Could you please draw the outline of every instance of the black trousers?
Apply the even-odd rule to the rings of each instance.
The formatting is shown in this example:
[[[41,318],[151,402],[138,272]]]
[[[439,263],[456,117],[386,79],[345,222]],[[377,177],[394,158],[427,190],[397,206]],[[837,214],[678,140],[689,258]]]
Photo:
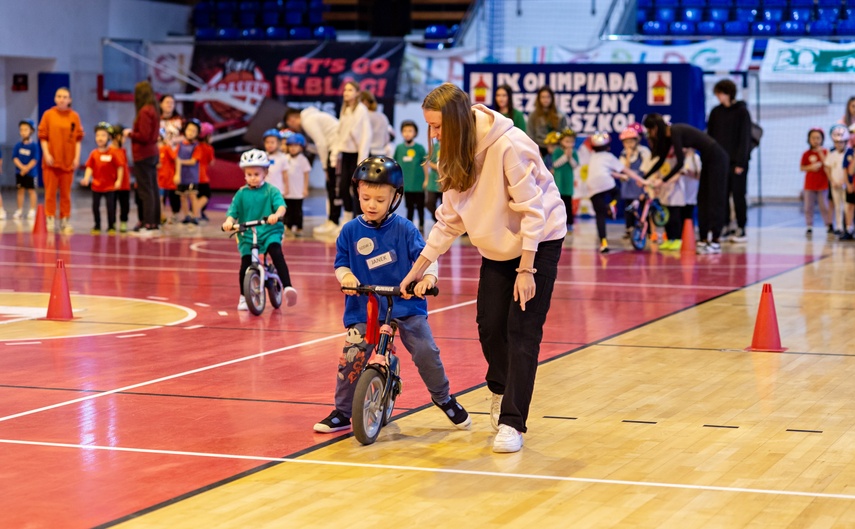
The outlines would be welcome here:
[[[567,219],[567,226],[574,226],[573,204],[572,206],[573,195],[561,195],[562,200],[565,206]]]
[[[267,255],[269,255],[284,287],[288,287],[292,285],[288,268],[283,255],[280,243],[271,243],[267,249]],[[252,263],[252,255],[241,255],[241,266],[239,275],[240,293],[244,296],[243,287],[244,276],[247,270]]]
[[[119,211],[119,218],[120,222],[126,223],[128,221],[130,206],[130,190],[120,190],[115,192],[115,201],[117,202]]]
[[[676,206],[672,207],[662,206],[668,208],[669,212],[669,220],[665,227],[665,230],[668,240],[681,240],[682,236],[682,214],[683,206]]]
[[[92,210],[94,221],[94,229],[101,230],[101,216],[100,207],[102,198],[105,200],[107,209],[107,223],[108,229],[114,229],[116,220],[116,204],[115,191],[105,192],[92,191]]]
[[[356,186],[352,182],[352,178],[359,162],[358,157],[358,153],[351,153],[343,152],[341,155],[336,172],[336,198],[337,202],[340,207],[338,211],[343,207],[345,212],[353,212],[354,217],[362,213],[357,196]],[[336,218],[331,220],[338,224],[338,215]]]
[[[442,201],[442,193],[438,192],[434,192],[428,191],[426,194],[426,207],[430,213],[435,223],[436,221],[436,211],[439,205]]]
[[[420,222],[416,225],[422,229],[424,226],[425,192],[422,191],[418,192],[404,192],[404,198],[407,210],[407,219],[413,221],[417,213]]]
[[[748,168],[744,168],[742,174],[738,175],[734,172],[733,167],[730,167],[728,177],[728,186],[727,197],[732,198],[733,202],[732,212],[735,216],[739,228],[744,229],[747,222],[747,176]],[[731,217],[731,211],[729,201],[728,202],[728,214],[725,220],[724,225],[728,224]]]
[[[168,205],[173,215],[177,215],[180,211],[181,207],[181,197],[178,195],[176,190],[165,190],[164,200],[163,205]]]
[[[504,395],[499,422],[510,426],[522,432],[526,432],[526,423],[533,391],[544,324],[550,305],[562,247],[562,240],[540,242],[534,262],[536,294],[526,305],[526,310],[522,311],[519,302],[513,301],[513,289],[520,260],[498,261],[482,258],[477,299],[477,324],[482,351],[488,363],[486,378],[487,385],[491,392]]]
[[[598,235],[599,239],[603,239],[607,237],[606,226],[606,221],[610,214],[610,204],[614,199],[617,190],[615,187],[611,189],[594,195],[590,197],[591,202],[595,213]]]
[[[303,199],[286,199],[286,203],[287,207],[284,222],[286,228],[295,228],[299,230],[303,230]]]
[[[160,223],[160,204],[158,195],[157,172],[158,157],[154,156],[141,160],[134,160],[133,172],[137,183],[137,192],[142,204],[141,222],[144,227],[151,228],[157,228]]]
[[[700,241],[707,241],[708,235],[713,242],[718,242],[722,230],[725,224],[725,218],[729,210],[727,202],[729,159],[726,152],[720,146],[707,152],[701,152],[702,166],[697,199],[699,236]]]

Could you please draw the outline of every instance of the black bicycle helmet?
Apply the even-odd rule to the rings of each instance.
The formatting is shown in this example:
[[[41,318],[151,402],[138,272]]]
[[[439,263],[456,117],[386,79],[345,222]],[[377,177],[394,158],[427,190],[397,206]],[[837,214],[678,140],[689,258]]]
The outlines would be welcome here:
[[[383,220],[396,210],[400,204],[403,196],[403,173],[401,168],[395,160],[391,158],[383,156],[370,156],[361,162],[357,167],[352,178],[352,182],[357,185],[361,181],[374,184],[378,184],[389,185],[395,188],[396,196],[391,206]],[[383,224],[381,220],[378,225]]]
[[[182,128],[182,134],[186,134],[187,126],[191,125],[191,124],[195,126],[197,130],[197,137],[201,132],[201,121],[195,118],[190,118],[192,119],[187,120]]]

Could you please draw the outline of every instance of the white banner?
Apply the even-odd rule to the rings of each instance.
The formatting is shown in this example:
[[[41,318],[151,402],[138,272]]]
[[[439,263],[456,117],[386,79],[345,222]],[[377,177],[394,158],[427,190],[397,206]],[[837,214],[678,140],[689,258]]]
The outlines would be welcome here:
[[[185,83],[176,77],[176,73],[186,76],[194,77],[190,70],[193,48],[193,44],[155,43],[149,43],[147,50],[148,58],[159,66],[157,67],[149,65],[149,76],[152,81],[153,88],[156,93],[167,94],[183,93],[185,89]]]
[[[544,52],[548,60],[538,62],[597,63],[621,63],[644,64],[669,63],[685,63],[700,67],[704,71],[726,72],[733,71],[747,71],[752,56],[753,40],[731,41],[720,39],[715,39],[698,43],[674,46],[658,46],[626,41],[607,41],[592,50],[580,52],[558,47]]]
[[[835,82],[852,83],[855,71],[855,43],[835,43],[810,39],[800,39],[794,42],[786,42],[770,38],[761,66],[761,80],[775,82],[791,82],[824,83]]]

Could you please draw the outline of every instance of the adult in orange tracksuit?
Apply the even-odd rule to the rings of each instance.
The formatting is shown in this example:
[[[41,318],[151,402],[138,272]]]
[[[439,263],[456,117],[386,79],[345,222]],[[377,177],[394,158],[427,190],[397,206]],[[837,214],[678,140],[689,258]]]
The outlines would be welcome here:
[[[45,190],[45,204],[48,228],[52,230],[55,226],[56,206],[56,192],[60,192],[60,229],[67,232],[70,228],[71,200],[71,189],[74,172],[80,164],[81,144],[84,134],[78,114],[70,108],[71,102],[71,95],[68,88],[59,88],[55,94],[55,106],[45,112],[39,125],[38,133],[43,155],[42,165]]]

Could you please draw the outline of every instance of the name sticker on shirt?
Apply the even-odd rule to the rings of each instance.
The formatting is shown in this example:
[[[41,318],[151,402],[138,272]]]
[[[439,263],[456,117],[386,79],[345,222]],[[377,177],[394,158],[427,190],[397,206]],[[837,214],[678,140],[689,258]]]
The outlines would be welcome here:
[[[29,156],[31,155],[31,151],[29,149],[21,148],[20,150],[19,148],[19,153],[24,156]]]
[[[103,162],[111,162],[112,158],[112,156],[107,154],[105,155],[100,155],[100,161]]]
[[[364,237],[358,240],[356,247],[357,251],[360,255],[366,256],[369,255],[374,251],[375,245],[373,240],[367,237]]]
[[[390,264],[394,263],[396,259],[392,252],[386,252],[375,257],[367,259],[366,262],[369,269],[371,270]]]

